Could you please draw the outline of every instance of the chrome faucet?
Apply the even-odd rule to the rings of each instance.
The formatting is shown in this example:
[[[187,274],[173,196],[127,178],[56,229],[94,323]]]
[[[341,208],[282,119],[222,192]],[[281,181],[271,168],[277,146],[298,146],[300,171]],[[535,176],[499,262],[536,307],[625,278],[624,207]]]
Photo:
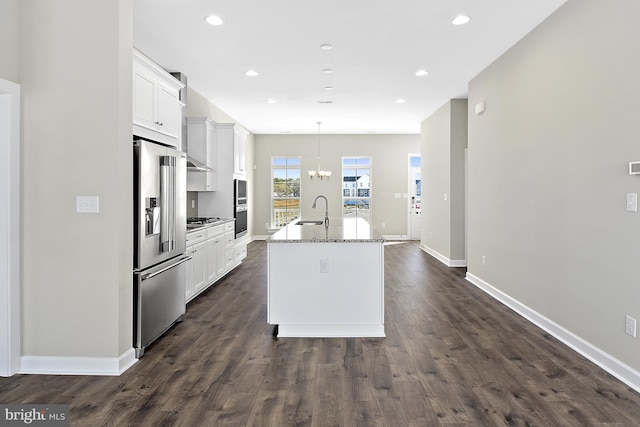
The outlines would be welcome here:
[[[326,197],[322,195],[318,195],[315,199],[313,203],[312,208],[315,209],[317,204],[317,200],[322,197],[325,201],[325,214],[324,223],[325,227],[329,227],[328,207],[328,202]]]

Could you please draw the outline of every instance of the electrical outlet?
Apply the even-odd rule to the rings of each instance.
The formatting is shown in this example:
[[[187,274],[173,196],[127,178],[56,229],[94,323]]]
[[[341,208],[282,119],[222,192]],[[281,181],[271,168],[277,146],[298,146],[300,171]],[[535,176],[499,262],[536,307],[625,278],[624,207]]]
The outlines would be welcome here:
[[[328,273],[329,271],[329,260],[325,259],[321,259],[320,262],[320,273]]]
[[[381,226],[382,224],[382,228],[386,228],[386,222],[382,222]]]
[[[486,265],[486,256],[483,255],[481,261],[482,259],[482,264],[483,266]]]
[[[636,336],[636,319],[626,315],[625,330],[625,332],[635,338]]]
[[[98,196],[76,196],[76,213],[99,213],[99,200]]]

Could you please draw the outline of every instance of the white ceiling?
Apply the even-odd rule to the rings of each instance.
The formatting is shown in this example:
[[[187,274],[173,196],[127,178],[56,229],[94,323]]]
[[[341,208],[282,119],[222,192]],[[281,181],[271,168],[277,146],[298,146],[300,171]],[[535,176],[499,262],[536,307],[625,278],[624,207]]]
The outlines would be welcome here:
[[[255,134],[300,133],[317,133],[320,120],[322,133],[365,134],[420,133],[420,123],[449,99],[466,97],[468,82],[553,12],[567,0],[235,0],[134,0],[134,45],[166,69],[185,73],[191,87]],[[203,21],[210,14],[220,15],[225,25],[213,27]],[[450,21],[462,13],[472,18],[468,25],[453,26]],[[243,74],[251,68],[260,74],[252,78]],[[320,49],[322,43],[332,44],[334,48],[328,51]],[[421,68],[430,73],[423,77],[414,76]],[[332,74],[322,73],[325,68],[334,69]],[[406,99],[404,104],[395,103],[398,98]],[[267,104],[266,99],[275,99],[277,103]],[[334,87],[332,91],[325,90],[326,85]],[[317,101],[334,101],[328,105]]]

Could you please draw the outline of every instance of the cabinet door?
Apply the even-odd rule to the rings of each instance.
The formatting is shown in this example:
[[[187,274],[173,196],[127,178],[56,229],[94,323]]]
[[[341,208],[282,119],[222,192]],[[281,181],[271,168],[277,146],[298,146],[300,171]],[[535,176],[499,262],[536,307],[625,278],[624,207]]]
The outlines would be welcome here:
[[[154,110],[156,102],[156,78],[150,73],[134,64],[133,87],[133,123],[151,129],[155,129],[155,114]]]
[[[202,242],[194,245],[192,253],[192,258],[191,262],[193,266],[193,276],[192,274],[193,292],[195,293],[199,292],[207,283],[207,277],[206,242]]]
[[[215,251],[216,251],[215,255],[216,277],[217,278],[223,275],[225,271],[225,248],[224,235],[217,236]]]
[[[216,130],[213,124],[206,122],[206,142],[205,159],[204,161],[207,166],[214,170],[213,172],[206,172],[205,181],[206,191],[213,191],[217,190],[217,173],[215,172],[217,169],[217,139]]]
[[[236,129],[234,133],[234,173],[242,175],[246,175],[246,143],[247,137],[246,133],[241,130]]]
[[[211,283],[215,280],[217,276],[216,253],[216,241],[219,240],[219,237],[214,237],[207,240],[206,246],[207,246],[206,250],[207,256],[206,255],[207,273],[207,283]]]
[[[172,88],[166,85],[162,81],[158,81],[157,90],[157,119],[158,131],[173,137],[179,138],[181,123],[180,116],[179,93]]]
[[[194,285],[193,278],[194,280],[193,272],[193,247],[189,246],[186,249],[186,254],[192,256],[192,259],[185,263],[186,267],[186,282],[185,291],[186,289],[185,300],[188,302],[192,297],[194,293]]]

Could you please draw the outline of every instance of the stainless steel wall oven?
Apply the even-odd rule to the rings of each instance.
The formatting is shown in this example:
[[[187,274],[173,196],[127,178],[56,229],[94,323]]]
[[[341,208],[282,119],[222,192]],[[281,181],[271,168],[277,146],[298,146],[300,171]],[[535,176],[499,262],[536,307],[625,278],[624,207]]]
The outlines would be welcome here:
[[[235,237],[238,238],[245,235],[247,232],[248,213],[247,196],[247,185],[246,180],[236,179],[234,181],[234,205],[235,227]]]

